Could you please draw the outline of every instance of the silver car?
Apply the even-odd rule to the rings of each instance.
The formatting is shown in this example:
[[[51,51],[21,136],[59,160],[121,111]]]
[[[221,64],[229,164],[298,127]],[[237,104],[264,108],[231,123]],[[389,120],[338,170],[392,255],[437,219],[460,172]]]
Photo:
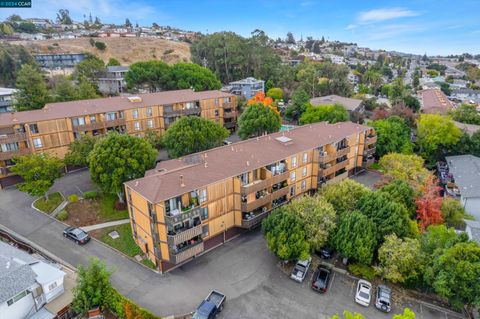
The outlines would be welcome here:
[[[364,306],[367,307],[369,306],[371,299],[372,288],[372,284],[369,282],[365,280],[359,280],[357,286],[355,297],[355,301],[359,304]]]
[[[391,307],[392,291],[390,288],[384,285],[379,285],[377,288],[375,307],[380,310],[387,313],[391,311]]]
[[[310,257],[306,260],[302,260],[297,262],[291,274],[290,278],[296,281],[302,283],[305,278],[311,263],[312,258]]]

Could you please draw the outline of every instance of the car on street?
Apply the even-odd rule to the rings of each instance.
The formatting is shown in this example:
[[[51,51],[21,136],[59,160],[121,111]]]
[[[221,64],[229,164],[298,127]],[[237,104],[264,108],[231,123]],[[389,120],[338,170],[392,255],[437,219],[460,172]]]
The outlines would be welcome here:
[[[72,240],[77,244],[80,245],[86,244],[90,239],[90,236],[86,232],[81,229],[77,227],[67,227],[63,232],[63,236]]]
[[[324,259],[329,259],[333,257],[333,249],[329,247],[324,247],[317,251],[316,250],[317,255]]]
[[[299,260],[296,264],[291,274],[290,278],[296,281],[302,283],[305,278],[311,263],[312,258],[310,257],[306,260]]]
[[[371,299],[372,288],[372,284],[369,282],[362,279],[358,281],[357,286],[355,297],[355,301],[359,304],[364,306],[367,307],[369,306]]]
[[[197,308],[193,315],[192,319],[212,319],[216,317],[218,313],[222,311],[226,297],[225,295],[217,291],[213,290],[207,297]]]
[[[376,296],[375,307],[380,310],[387,313],[391,311],[391,307],[392,291],[390,288],[384,285],[380,285],[377,287]]]
[[[331,270],[324,266],[320,265],[319,265],[313,276],[311,288],[316,291],[322,293],[326,293],[328,289],[331,276]]]

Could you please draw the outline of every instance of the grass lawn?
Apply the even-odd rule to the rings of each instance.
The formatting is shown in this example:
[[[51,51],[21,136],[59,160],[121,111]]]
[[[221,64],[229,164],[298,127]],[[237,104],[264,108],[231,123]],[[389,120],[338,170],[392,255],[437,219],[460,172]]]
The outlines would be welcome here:
[[[118,197],[114,195],[110,194],[101,194],[98,200],[100,205],[98,213],[101,219],[106,221],[110,221],[124,219],[128,219],[129,217],[127,209],[121,210],[115,210],[115,202],[117,201]]]
[[[137,246],[132,237],[132,233],[130,224],[124,224],[115,226],[103,229],[101,234],[100,240],[110,246],[122,252],[131,257],[133,257],[138,254],[144,254],[138,246]],[[120,237],[116,239],[112,239],[108,234],[113,231],[117,231],[119,233]]]
[[[369,169],[374,170],[379,170],[381,168],[378,162],[374,162],[376,163],[371,164],[369,168]]]
[[[34,204],[34,207],[48,214],[52,213],[60,204],[63,200],[63,198],[59,192],[54,192],[56,193],[53,193],[48,196],[48,201],[45,197],[37,200]],[[128,212],[127,215],[128,217]]]

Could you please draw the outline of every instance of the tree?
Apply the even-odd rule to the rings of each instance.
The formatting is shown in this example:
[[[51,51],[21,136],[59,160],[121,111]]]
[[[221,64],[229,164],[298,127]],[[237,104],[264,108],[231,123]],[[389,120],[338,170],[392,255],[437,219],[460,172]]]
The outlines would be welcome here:
[[[350,213],[341,215],[336,232],[333,236],[332,241],[335,248],[343,257],[352,258],[363,264],[367,265],[371,263],[374,251],[377,244],[376,235],[376,231],[374,223],[367,217],[358,211],[353,211]]]
[[[60,159],[44,154],[32,154],[14,158],[15,165],[10,170],[24,179],[24,181],[18,184],[17,187],[20,191],[25,192],[31,196],[44,196],[53,185],[55,180],[60,177],[63,164]]]
[[[29,64],[33,67],[35,66],[35,62],[33,58],[24,46],[18,45],[2,44],[0,47],[0,85],[2,86],[11,87],[15,86],[17,79],[18,74],[21,69],[25,64]]]
[[[386,236],[383,243],[378,252],[379,266],[374,268],[379,275],[393,283],[402,283],[410,279],[415,279],[420,276],[421,255],[420,244],[418,240],[409,238],[403,239],[399,238],[394,234]]]
[[[124,135],[113,132],[96,142],[94,147],[87,159],[92,180],[106,193],[114,194],[118,194],[120,200],[123,200],[123,183],[130,180],[142,177],[144,176],[145,171],[154,167],[157,152],[148,142],[143,139],[128,135]]]
[[[419,100],[415,97],[411,95],[407,95],[403,97],[403,100],[402,100],[406,107],[410,108],[413,112],[417,112],[419,111],[421,106]]]
[[[411,233],[409,219],[409,215],[407,209],[402,205],[393,201],[389,195],[384,192],[371,192],[362,196],[357,203],[357,210],[372,220],[376,227],[376,234],[377,242],[380,243],[385,236],[393,233],[400,237],[405,237]]]
[[[307,259],[309,255],[310,247],[305,237],[305,233],[303,229],[304,224],[303,223],[300,216],[282,207],[274,210],[267,218],[262,221],[262,230],[266,239],[268,248],[278,257],[283,260],[303,260]]]
[[[283,92],[281,88],[271,88],[267,91],[266,96],[271,98],[275,101],[282,100],[283,98]]]
[[[378,92],[379,89],[383,83],[382,75],[379,73],[373,70],[367,70],[363,76],[363,82],[369,85],[373,88],[375,93]]]
[[[126,17],[125,23],[125,27],[132,27],[132,25],[129,19],[127,18]]]
[[[53,89],[53,99],[57,102],[71,101],[76,99],[76,90],[74,86],[71,81],[69,81],[65,76],[59,75],[61,76],[57,76],[54,78]]]
[[[161,91],[160,90],[166,87],[166,84],[169,78],[170,71],[170,67],[163,61],[152,60],[148,61],[137,62],[130,65],[129,70],[125,75],[125,79],[129,90],[137,91],[140,89],[145,89],[151,92]]]
[[[162,137],[158,131],[154,130],[147,130],[145,133],[144,138],[156,149],[161,149],[159,148],[163,145],[162,138]]]
[[[369,193],[370,191],[367,187],[351,179],[345,179],[338,183],[330,184],[325,186],[320,189],[320,193],[322,197],[328,202],[333,205],[336,212],[340,215],[354,210],[357,204],[357,201],[364,195]]]
[[[410,141],[410,130],[403,119],[393,116],[385,119],[373,121],[371,125],[375,128],[375,132],[377,133],[376,154],[379,158],[388,153],[399,153],[408,154],[412,153],[412,144]]]
[[[93,149],[98,138],[84,133],[80,139],[75,140],[69,144],[69,151],[65,154],[64,161],[66,165],[84,167],[88,166],[88,157],[90,153]]]
[[[438,156],[440,151],[442,151],[450,146],[454,145],[459,141],[462,134],[461,130],[457,128],[451,119],[437,114],[421,114],[417,124],[417,143],[420,149],[422,156],[431,162],[435,162]]]
[[[379,162],[380,167],[383,169],[386,176],[392,179],[402,180],[408,183],[416,192],[420,192],[431,174],[428,170],[424,168],[424,161],[420,156],[414,155],[409,155],[394,153],[390,153],[382,157]]]
[[[92,55],[88,55],[87,58],[82,61],[75,66],[75,70],[73,74],[73,77],[78,80],[84,78],[94,81],[96,80],[104,74],[106,69],[103,61],[97,57]]]
[[[480,281],[477,279],[480,278],[480,246],[476,243],[471,241],[454,244],[455,245],[444,250],[438,250],[436,255],[431,259],[432,263],[426,271],[426,279],[433,287],[436,293],[449,299],[453,306],[458,309],[462,308],[464,304],[471,306],[480,306]]]
[[[396,314],[391,318],[394,319],[415,319],[416,317],[415,313],[408,308],[405,308],[403,314]]]
[[[430,176],[427,180],[425,185],[425,189],[423,195],[416,200],[417,210],[417,217],[420,222],[420,227],[423,232],[426,228],[431,225],[437,225],[443,223],[443,218],[441,210],[442,203],[442,199],[439,193],[440,188],[437,184],[437,182],[434,176]]]
[[[78,84],[76,88],[76,99],[80,100],[87,99],[93,99],[98,97],[97,91],[95,85],[91,82],[85,78],[81,78],[78,82]]]
[[[37,69],[26,63],[18,73],[16,84],[17,92],[14,93],[16,110],[21,111],[39,109],[49,102],[50,98],[44,79]]]
[[[95,47],[99,50],[104,51],[106,48],[106,44],[104,42],[96,41],[95,43]]]
[[[342,105],[338,104],[331,105],[326,105],[316,106],[308,105],[305,112],[301,115],[300,120],[300,124],[304,125],[305,124],[315,123],[317,122],[326,121],[332,124],[340,122],[348,121],[349,115],[346,109]]]
[[[453,198],[446,197],[442,199],[441,211],[443,219],[447,225],[454,227],[463,225],[465,216],[465,211],[460,202]]]
[[[392,200],[404,206],[410,213],[410,215],[412,218],[415,213],[416,208],[415,203],[415,199],[416,195],[414,190],[406,181],[402,180],[395,180],[383,186],[379,190],[380,192],[384,192],[388,194]]]
[[[292,32],[288,32],[287,34],[286,41],[285,39],[286,43],[290,44],[294,44],[296,43],[293,35]]]
[[[65,9],[60,9],[57,14],[57,22],[61,24],[70,25],[72,24],[72,20],[69,13],[69,10]]]
[[[111,286],[110,279],[112,272],[107,269],[104,262],[96,258],[92,258],[87,268],[82,265],[78,265],[76,285],[73,289],[73,296],[72,307],[78,314],[84,314],[89,310],[95,307],[99,307],[103,309],[109,308],[111,299],[113,296],[113,287]]]
[[[429,226],[426,232],[422,234],[421,239],[421,249],[425,256],[428,261],[432,262],[432,255],[436,252],[451,247],[460,242],[464,242],[468,241],[468,236],[457,235],[454,228],[448,228],[443,224],[441,225]]]
[[[109,60],[107,64],[107,66],[121,66],[120,62],[116,59],[112,57],[110,58],[109,59]]]
[[[362,315],[358,313],[352,313],[347,310],[346,309],[343,313],[343,318],[346,319],[364,319],[366,318]],[[330,318],[332,319],[341,319],[339,315],[337,314],[335,314],[335,315]]]
[[[299,89],[299,90],[294,91],[291,102],[288,105],[285,111],[285,116],[291,119],[298,120],[306,109],[306,106],[309,101],[309,97],[308,93],[304,90],[303,89]]]
[[[257,103],[246,107],[248,108],[244,111],[241,115],[238,120],[238,134],[242,139],[246,139],[255,136],[260,136],[266,133],[270,133],[277,132],[281,127],[281,118],[277,111],[268,106],[261,103]]]
[[[332,205],[319,196],[302,196],[301,198],[294,200],[288,205],[286,206],[286,210],[294,213],[301,217],[304,223],[304,228],[306,239],[312,250],[320,250],[327,242],[329,236],[336,227],[335,221],[336,217],[335,211]]]
[[[174,158],[210,149],[222,145],[223,140],[229,136],[228,130],[224,128],[219,124],[203,118],[195,116],[185,116],[175,121],[167,130],[163,137],[163,143],[168,152],[170,158]]]
[[[463,123],[480,125],[480,114],[477,110],[475,105],[466,104],[462,104],[462,105],[451,112],[452,118],[456,121]]]
[[[191,88],[196,91],[215,90],[221,88],[221,83],[213,73],[209,69],[192,63],[177,63],[171,67],[166,85],[166,89],[172,90],[179,89],[187,89]]]

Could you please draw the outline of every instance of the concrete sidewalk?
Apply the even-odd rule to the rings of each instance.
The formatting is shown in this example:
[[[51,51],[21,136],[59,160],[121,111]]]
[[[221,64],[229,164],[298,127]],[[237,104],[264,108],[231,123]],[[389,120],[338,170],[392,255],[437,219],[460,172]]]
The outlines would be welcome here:
[[[86,226],[81,226],[80,228],[87,232],[95,230],[109,227],[114,226],[125,224],[129,223],[131,221],[128,219],[123,219],[121,220],[120,220],[109,222],[98,224]]]

